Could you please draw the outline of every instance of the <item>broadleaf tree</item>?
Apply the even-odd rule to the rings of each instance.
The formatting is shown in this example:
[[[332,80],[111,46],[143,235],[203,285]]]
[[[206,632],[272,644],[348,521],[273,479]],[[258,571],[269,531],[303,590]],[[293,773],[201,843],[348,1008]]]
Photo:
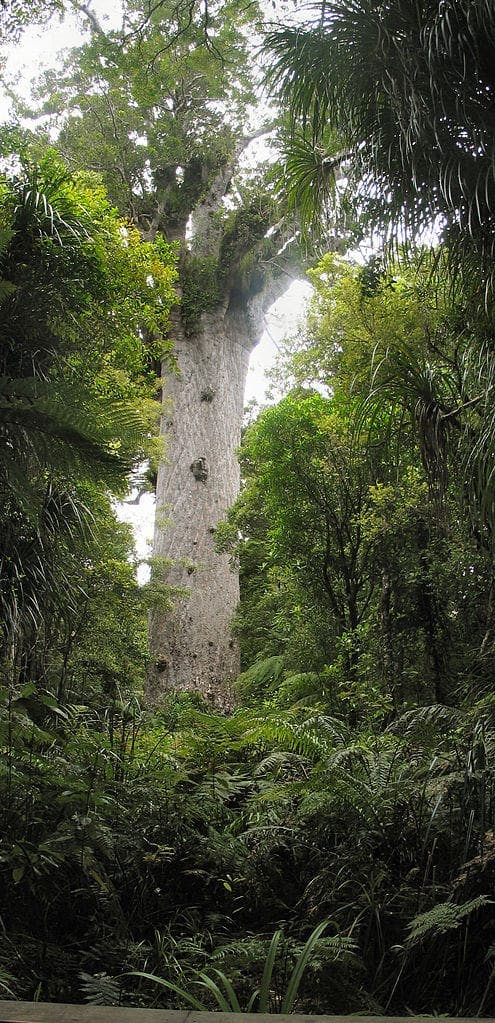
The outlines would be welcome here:
[[[285,675],[316,672],[315,680],[303,680],[316,693],[330,692],[330,708],[343,712],[342,696],[359,715],[368,713],[374,699],[378,717],[416,702],[451,703],[458,699],[475,664],[481,688],[493,657],[493,552],[491,531],[472,507],[465,474],[465,436],[456,423],[470,401],[471,444],[484,429],[483,408],[476,401],[475,379],[463,373],[464,349],[471,339],[458,335],[458,312],[445,291],[442,305],[435,290],[428,288],[432,270],[424,259],[419,266],[378,271],[376,264],[361,267],[327,254],[310,275],[316,289],[303,335],[287,345],[279,365],[279,380],[293,389],[277,406],[266,409],[246,431],[240,451],[245,487],[222,529],[222,541],[240,558],[242,598],[236,621],[244,656],[247,685],[262,679],[266,690],[265,669],[282,660]]]

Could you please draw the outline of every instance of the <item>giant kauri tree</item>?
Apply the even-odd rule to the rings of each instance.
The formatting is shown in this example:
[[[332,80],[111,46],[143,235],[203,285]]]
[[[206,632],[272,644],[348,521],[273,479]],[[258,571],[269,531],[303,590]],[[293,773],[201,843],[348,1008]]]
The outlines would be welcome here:
[[[269,177],[262,169],[249,173],[249,184],[238,171],[241,157],[254,139],[270,130],[270,124],[249,131],[249,113],[256,101],[252,78],[253,52],[250,42],[260,25],[258,4],[160,2],[154,5],[126,0],[120,29],[107,30],[88,4],[72,2],[89,28],[88,42],[69,55],[64,74],[47,74],[41,90],[44,114],[65,115],[57,144],[67,162],[100,174],[119,209],[132,219],[145,239],[163,238],[176,243],[180,274],[179,299],[172,326],[176,365],[162,367],[162,431],[166,437],[166,456],[158,467],[154,569],[172,589],[172,611],[153,615],[150,627],[152,661],[147,699],[154,705],[168,689],[197,689],[218,704],[229,704],[229,682],[239,670],[237,642],[231,636],[230,621],[238,599],[238,578],[227,554],[216,551],[215,529],[238,493],[239,473],[236,452],[240,439],[244,387],[250,351],[260,336],[260,313],[287,285],[288,267],[281,215]]]

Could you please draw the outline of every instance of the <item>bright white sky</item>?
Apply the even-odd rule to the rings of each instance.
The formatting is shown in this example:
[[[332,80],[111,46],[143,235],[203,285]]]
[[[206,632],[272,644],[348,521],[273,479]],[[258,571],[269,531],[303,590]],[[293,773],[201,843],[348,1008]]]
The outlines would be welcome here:
[[[296,281],[268,312],[265,319],[266,328],[251,357],[246,386],[245,397],[246,404],[254,399],[261,405],[270,399],[267,394],[268,384],[267,376],[276,358],[279,345],[284,337],[295,333],[303,317],[306,303],[311,293],[311,287],[307,281]],[[62,49],[77,45],[81,40],[81,31],[76,18],[67,14],[63,22],[55,21],[46,29],[33,28],[27,29],[18,45],[12,48],[7,58],[6,75],[15,86],[15,91],[27,97],[29,93],[29,83],[45,69],[56,67],[58,54]],[[154,510],[154,497],[150,494],[143,496],[138,505],[123,505],[122,518],[133,525],[138,557],[147,558],[152,537]],[[119,23],[119,5],[107,0],[95,0],[92,6],[109,28]],[[9,101],[5,94],[0,93],[0,121],[9,117]],[[142,581],[147,577],[144,567],[139,572]]]

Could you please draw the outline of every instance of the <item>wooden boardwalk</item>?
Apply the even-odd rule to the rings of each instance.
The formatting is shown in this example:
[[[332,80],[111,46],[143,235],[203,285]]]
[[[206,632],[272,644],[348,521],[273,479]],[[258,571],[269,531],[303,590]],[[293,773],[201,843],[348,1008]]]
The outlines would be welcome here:
[[[202,1012],[183,1010],[160,1010],[123,1007],[107,1007],[53,1003],[14,1001],[0,1001],[0,1023],[261,1023],[265,1020],[275,1023],[425,1023],[436,1018],[427,1016],[406,1017],[310,1015],[243,1014],[219,1012]],[[475,1019],[441,1017],[441,1023],[477,1023]],[[489,1023],[485,1017],[484,1023]]]

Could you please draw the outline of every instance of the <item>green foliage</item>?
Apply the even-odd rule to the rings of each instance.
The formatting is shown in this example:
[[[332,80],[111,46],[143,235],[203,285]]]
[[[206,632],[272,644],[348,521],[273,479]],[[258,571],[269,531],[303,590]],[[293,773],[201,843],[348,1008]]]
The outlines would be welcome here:
[[[459,1],[442,4],[431,0],[420,7],[408,0],[380,7],[366,0],[340,2],[317,4],[321,14],[317,23],[313,5],[306,5],[306,25],[283,26],[270,32],[265,42],[271,56],[267,75],[288,107],[296,144],[316,154],[323,149],[324,158],[313,157],[314,170],[303,179],[299,164],[294,165],[295,186],[308,198],[311,190],[317,203],[333,177],[323,173],[335,154],[333,133],[339,132],[354,193],[354,202],[375,229],[392,230],[396,239],[406,231],[411,238],[439,217],[455,263],[465,257],[483,288],[482,265],[492,280],[493,242],[491,226],[495,198],[492,169],[493,125],[490,111],[493,103],[493,77],[491,71],[495,38],[495,19],[491,4]]]
[[[251,182],[249,187],[243,186],[243,202],[226,220],[220,251],[220,268],[224,275],[232,274],[233,269],[238,268],[246,273],[252,268],[256,246],[264,238],[276,212],[276,204],[272,189],[268,188],[259,173],[260,180]]]
[[[478,277],[449,280],[443,254],[386,267],[378,255],[362,268],[328,255],[309,274],[316,292],[304,337],[289,345],[278,373],[291,392],[248,427],[241,450],[244,491],[218,534],[219,547],[240,558],[242,595],[234,626],[242,641],[244,670],[237,683],[238,708],[228,716],[212,713],[197,694],[175,693],[151,716],[138,702],[147,668],[146,613],[171,599],[164,587],[136,583],[130,531],[116,521],[110,496],[125,491],[127,469],[153,445],[155,364],[163,355],[178,258],[164,238],[184,238],[188,216],[227,168],[240,139],[250,90],[246,30],[258,22],[254,5],[161,4],[145,11],[134,1],[125,8],[125,32],[103,34],[93,22],[90,40],[58,79],[48,76],[45,112],[69,111],[58,144],[76,164],[90,153],[92,170],[70,176],[51,154],[3,181],[0,191],[1,485],[0,882],[4,905],[0,984],[9,996],[58,1001],[267,1012],[470,1015],[495,1012],[492,945],[495,855],[494,574],[490,485],[493,481],[493,311],[478,309]],[[180,255],[184,322],[191,333],[228,287],[234,302],[246,294],[280,239],[265,236],[279,204],[272,182],[262,175],[209,221],[216,241],[207,255],[198,247]],[[317,110],[308,80],[296,81],[297,146],[287,166],[297,207],[323,199],[362,136],[363,119],[328,131],[331,92]],[[318,32],[296,32],[298,68],[316,51],[317,88],[335,74],[347,89],[353,60],[328,65],[326,11]],[[423,153],[414,140],[420,123],[407,95],[413,122],[389,160],[425,165],[428,177],[409,221],[416,224],[432,211],[433,150]],[[403,48],[417,29],[408,22],[387,35],[387,24],[410,11],[405,3],[383,10],[378,38],[416,68],[419,50]],[[481,50],[457,92],[434,98],[446,107],[436,126],[443,158],[452,112],[465,115]],[[487,256],[484,210],[459,204],[459,229]],[[442,6],[437,27],[450,61],[465,11]],[[478,153],[465,136],[460,192],[486,164],[483,130]],[[460,197],[452,181],[453,168],[444,170],[438,210]],[[385,120],[394,79],[367,92],[367,112],[381,94]],[[100,177],[142,232],[122,221],[105,196]],[[365,8],[345,3],[330,13],[340,24]],[[363,34],[367,57],[359,70],[368,86],[375,58]],[[382,176],[373,195],[360,188],[358,204],[381,203]],[[372,134],[362,142],[359,172],[375,152]],[[462,38],[478,39],[482,4]],[[428,32],[431,81],[440,47]],[[421,98],[425,71],[421,64],[411,97]],[[319,192],[307,195],[316,172]]]
[[[120,996],[120,986],[118,982],[104,974],[91,975],[81,971],[80,978],[82,983],[81,987],[85,997],[86,1002],[91,1005],[118,1005]]]
[[[353,733],[322,715],[300,710],[282,713],[241,709],[227,719],[184,706],[175,727],[143,717],[135,706],[116,701],[112,714],[66,705],[26,689],[15,701],[3,703],[0,722],[7,755],[1,783],[4,790],[1,880],[10,895],[9,943],[3,950],[2,969],[15,975],[15,994],[28,996],[40,982],[43,998],[83,996],[94,1004],[183,1004],[234,1011],[248,1006],[259,1011],[311,1011],[412,1006],[450,1012],[479,1003],[491,969],[483,960],[483,927],[490,918],[489,882],[493,841],[486,829],[492,796],[494,738],[487,718],[483,725],[483,762],[480,747],[480,719],[419,714],[405,735]],[[426,969],[432,953],[443,958],[441,977]],[[47,940],[52,950],[48,974],[43,949]],[[76,955],[61,950],[70,933]],[[337,933],[323,936],[329,916]],[[465,929],[473,912],[479,926]],[[283,933],[273,922],[285,919]],[[457,900],[448,899],[453,884]]]
[[[188,333],[193,334],[198,328],[202,313],[211,311],[220,304],[222,294],[218,261],[213,257],[201,257],[188,253],[181,267],[181,302],[182,318]]]
[[[252,993],[243,1010],[229,978],[221,971],[217,969],[213,971],[216,979],[203,972],[198,973],[197,978],[193,983],[205,989],[211,993],[220,1011],[240,1013],[244,1011],[248,1013],[254,1010],[259,1013],[275,1011],[286,1014],[291,1012],[308,963],[317,946],[318,942],[328,925],[328,921],[324,921],[316,927],[299,952],[282,998],[273,1005],[270,998],[271,988],[274,983],[273,974],[280,943],[284,939],[283,930],[276,931],[270,942],[266,959],[264,963],[260,987]],[[135,975],[149,979],[171,991],[181,1000],[201,1011],[208,1011],[208,1005],[200,1002],[188,991],[183,990],[165,979],[148,974],[140,973]],[[337,958],[344,948],[350,954],[354,948],[352,942],[344,940],[334,943],[338,949]]]
[[[67,113],[57,145],[71,165],[88,167],[102,176],[110,196],[119,209],[153,237],[158,230],[170,239],[182,238],[188,217],[232,155],[246,116],[246,106],[253,98],[246,33],[259,25],[258,4],[209,3],[206,15],[202,4],[162,3],[150,13],[146,5],[130,2],[124,5],[123,30],[108,31],[94,19],[89,19],[90,40],[69,56],[62,71],[47,72],[39,89],[44,111],[59,123],[61,109]]]
[[[147,454],[158,414],[152,396],[156,383],[150,367],[158,353],[167,349],[162,340],[172,302],[175,273],[172,253],[163,245],[142,244],[136,231],[120,221],[100,186],[87,178],[75,179],[49,154],[40,166],[27,165],[16,179],[3,179],[0,195],[2,300],[1,307],[0,433],[3,441],[0,468],[2,498],[1,591],[1,649],[3,678],[14,688],[34,679],[40,685],[50,671],[57,639],[66,651],[70,629],[86,596],[81,583],[99,540],[98,529],[109,514],[107,493],[124,494],[130,468]],[[47,636],[53,645],[48,661],[45,655]]]
[[[374,579],[379,563],[378,538],[363,529],[372,507],[377,479],[387,479],[389,470],[382,458],[380,438],[374,429],[373,450],[355,437],[354,422],[358,406],[354,400],[341,394],[328,399],[313,391],[294,391],[277,406],[266,410],[246,432],[241,453],[246,479],[245,491],[229,518],[240,539],[235,546],[242,560],[247,549],[246,571],[252,580],[246,599],[246,618],[238,617],[238,627],[255,635],[254,628],[267,635],[266,612],[269,607],[272,615],[271,648],[259,650],[257,661],[268,655],[278,656],[283,649],[288,676],[315,671],[317,693],[324,681],[356,710],[359,704],[370,706],[361,669],[369,611],[374,597]],[[262,610],[258,626],[252,619],[251,607]],[[375,713],[383,713],[382,701],[377,690]],[[333,663],[333,683],[325,667]],[[277,615],[285,627],[276,632]]]
[[[63,7],[61,0],[37,0],[33,2],[29,0],[4,0],[0,14],[0,28],[3,41],[17,41],[26,27],[37,22],[42,23],[50,18],[54,12],[62,13]]]
[[[112,203],[139,229],[142,239],[164,238],[179,248],[183,326],[187,335],[197,332],[201,313],[215,308],[232,296],[233,303],[243,303],[259,292],[269,271],[269,261],[279,253],[281,224],[286,212],[284,201],[278,198],[271,165],[260,165],[256,173],[240,158],[248,146],[254,120],[256,137],[260,127],[253,116],[258,90],[255,50],[265,15],[258,3],[174,3],[163,0],[151,11],[148,4],[125,0],[121,27],[108,30],[105,21],[79,4],[74,5],[85,17],[88,41],[64,56],[56,70],[46,72],[35,85],[36,107],[29,110],[21,99],[14,103],[16,122],[31,120],[33,132],[11,125],[8,133],[21,135],[28,151],[38,157],[54,139],[58,154],[71,167],[84,168],[103,182]],[[277,223],[276,235],[270,240],[268,228]]]
[[[257,661],[241,674],[237,681],[237,686],[238,690],[242,696],[244,702],[256,702],[263,698],[263,696],[270,688],[272,684],[279,682],[283,669],[283,657],[275,655],[262,661]]]
[[[147,662],[145,612],[168,594],[137,586],[129,559],[129,531],[117,526],[99,484],[87,478],[77,480],[76,497],[92,515],[92,529],[78,527],[77,509],[50,492],[35,532],[25,518],[11,519],[8,550],[26,567],[19,587],[23,638],[5,676],[0,731],[3,746],[1,880],[10,908],[0,966],[14,995],[119,1004],[257,1011],[439,1013],[493,1012],[492,965],[485,938],[491,927],[494,850],[495,736],[491,689],[493,646],[493,556],[489,536],[467,507],[452,432],[444,449],[448,470],[441,503],[434,489],[409,374],[400,388],[395,355],[407,349],[413,365],[427,352],[446,410],[457,408],[446,384],[455,377],[455,313],[427,292],[427,271],[386,274],[380,267],[348,268],[333,257],[313,273],[318,289],[304,348],[280,372],[299,386],[247,428],[241,454],[245,488],[218,541],[241,557],[243,593],[236,626],[242,637],[246,668],[238,682],[239,707],[229,716],[214,715],[195,695],[176,694],[151,718],[138,705]],[[398,428],[405,443],[394,458]],[[371,381],[383,405],[369,398]],[[325,393],[301,385],[317,381]]]
[[[407,938],[407,942],[411,945],[421,942],[427,937],[434,937],[460,927],[463,921],[473,913],[485,905],[490,904],[490,900],[485,896],[479,896],[461,905],[457,905],[451,902],[440,903],[432,909],[415,917],[409,925],[410,932]]]
[[[13,460],[17,465],[22,455],[41,459],[41,463],[78,455],[103,473],[115,462],[117,479],[132,457],[144,457],[143,438],[150,429],[153,412],[147,389],[152,379],[149,369],[160,352],[165,350],[163,335],[173,297],[173,257],[169,249],[141,243],[136,232],[119,221],[101,189],[92,180],[73,180],[57,162],[48,157],[41,167],[28,167],[21,178],[4,184],[0,208],[5,235],[1,266],[3,282],[9,288],[2,305],[2,372],[3,426],[17,447]],[[45,434],[51,442],[39,453],[35,446],[43,443]]]

